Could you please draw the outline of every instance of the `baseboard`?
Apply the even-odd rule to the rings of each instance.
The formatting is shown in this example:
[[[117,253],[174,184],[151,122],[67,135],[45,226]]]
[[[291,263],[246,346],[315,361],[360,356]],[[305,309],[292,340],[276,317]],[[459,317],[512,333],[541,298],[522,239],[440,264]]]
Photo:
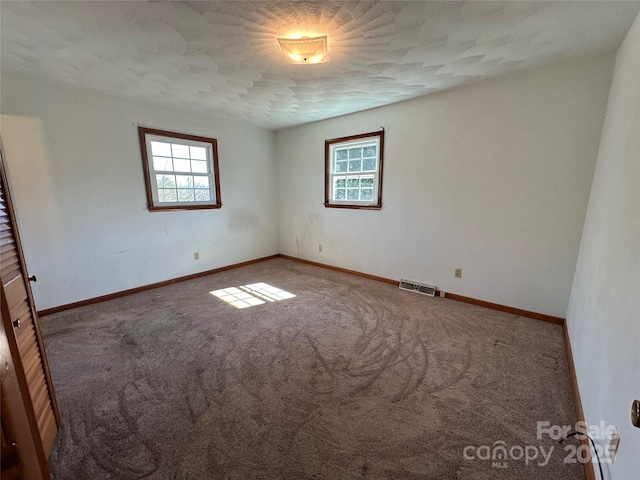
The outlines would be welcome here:
[[[386,283],[398,286],[399,281],[387,278],[364,273],[357,271],[322,263],[312,261],[304,259],[283,254],[278,254],[279,257],[294,261],[327,269],[370,279],[385,283]]]
[[[44,316],[63,311],[97,303],[137,293],[183,281],[201,277],[257,263],[276,258],[281,258],[357,276],[393,285],[398,285],[400,281],[331,265],[282,254],[276,254],[268,256],[184,276],[113,293],[38,311],[38,316]],[[557,317],[498,304],[446,292],[446,298],[487,308],[560,325],[564,325],[564,318]]]
[[[569,371],[576,414],[576,418],[578,422],[585,422],[585,419],[580,396],[574,364],[570,339],[567,326],[565,321],[563,328],[568,367]],[[587,438],[581,438],[579,442],[584,446],[583,451],[588,452],[586,458],[583,458],[584,464],[583,462],[586,480],[595,480],[595,475],[590,453],[590,446]]]
[[[117,292],[63,305],[41,310],[37,312],[40,317],[80,307],[114,299],[153,289],[171,284],[193,279],[257,263],[276,258],[280,256],[279,254],[269,256],[229,265],[201,272],[159,282]]]
[[[563,326],[565,322],[564,318],[552,316],[535,312],[520,309],[508,306],[485,301],[459,295],[448,292],[445,292],[445,298],[446,298],[480,306],[487,308],[538,320]]]
[[[564,325],[565,318],[557,317],[498,304],[446,292],[444,297],[446,298],[487,308],[547,322],[559,325]],[[299,258],[280,253],[279,257],[311,265],[375,280],[398,286],[399,281],[360,272],[317,262]],[[441,293],[437,290],[436,295]]]

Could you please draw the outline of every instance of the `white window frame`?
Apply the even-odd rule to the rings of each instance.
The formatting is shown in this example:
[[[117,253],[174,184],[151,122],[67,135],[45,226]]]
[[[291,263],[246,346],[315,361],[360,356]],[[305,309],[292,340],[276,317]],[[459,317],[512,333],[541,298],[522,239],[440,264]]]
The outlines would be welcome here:
[[[148,210],[181,210],[221,208],[217,154],[217,140],[213,138],[200,137],[161,130],[138,127],[147,194]],[[194,199],[186,201],[161,201],[159,194],[157,175],[174,176],[176,193],[178,199],[178,177],[191,178],[191,185],[183,186],[183,190],[192,190]],[[198,147],[206,152],[205,159],[193,157],[193,151],[189,150],[189,159],[184,156],[174,156],[172,146],[169,156],[156,156],[156,158],[165,158],[171,165],[171,169],[164,170],[156,169],[153,153],[152,142],[156,142],[191,147]],[[195,200],[195,196],[198,190],[209,191],[209,200]],[[198,162],[206,162],[206,170],[191,171]],[[197,178],[207,179],[208,187],[196,187]],[[177,160],[188,164],[189,169],[176,169]]]
[[[382,176],[384,141],[384,131],[382,131],[338,138],[325,141],[325,207],[364,209],[380,209],[382,205]],[[363,149],[368,146],[376,146],[375,170],[361,170],[364,166],[364,159],[374,157],[364,157],[364,152],[360,158],[360,170],[351,170],[351,163],[347,153],[347,159],[337,159],[338,152],[355,148]],[[361,199],[363,191],[370,189],[362,186],[362,180],[373,179],[373,195],[371,199]],[[349,198],[349,190],[358,192],[358,199]],[[346,163],[346,171],[338,171],[338,163]],[[359,185],[349,188],[349,182],[357,181]],[[338,198],[338,191],[343,191],[345,198]],[[344,180],[344,187],[338,185],[339,180]],[[357,163],[357,159],[352,161]]]

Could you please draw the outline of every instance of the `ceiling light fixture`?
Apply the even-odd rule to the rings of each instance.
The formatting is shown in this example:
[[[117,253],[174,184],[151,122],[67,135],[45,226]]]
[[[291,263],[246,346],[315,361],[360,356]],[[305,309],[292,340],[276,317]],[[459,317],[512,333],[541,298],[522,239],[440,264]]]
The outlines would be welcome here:
[[[281,38],[277,39],[287,62],[294,64],[312,64],[323,63],[329,61],[327,46],[327,36],[321,36],[317,37]]]

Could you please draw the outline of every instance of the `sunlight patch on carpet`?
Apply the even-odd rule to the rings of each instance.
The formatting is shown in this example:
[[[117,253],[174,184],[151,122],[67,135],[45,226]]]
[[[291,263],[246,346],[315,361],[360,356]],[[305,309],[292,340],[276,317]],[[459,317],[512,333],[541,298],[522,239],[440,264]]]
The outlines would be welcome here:
[[[295,298],[296,295],[265,283],[259,283],[249,284],[238,287],[231,287],[212,291],[209,293],[240,309],[263,304],[266,302],[272,302]]]

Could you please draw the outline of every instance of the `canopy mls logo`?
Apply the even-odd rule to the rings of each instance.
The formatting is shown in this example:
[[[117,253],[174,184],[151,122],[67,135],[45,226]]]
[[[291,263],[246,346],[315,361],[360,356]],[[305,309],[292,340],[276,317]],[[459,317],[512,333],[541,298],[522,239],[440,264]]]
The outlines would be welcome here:
[[[548,464],[555,447],[551,446],[547,449],[543,446],[528,445],[524,446],[513,446],[509,447],[506,442],[502,440],[497,440],[492,446],[486,445],[477,447],[473,446],[466,446],[463,451],[463,455],[466,460],[473,460],[492,461],[492,468],[508,468],[507,460],[520,461],[524,460],[525,465],[529,465],[535,462],[539,466],[543,467]]]

